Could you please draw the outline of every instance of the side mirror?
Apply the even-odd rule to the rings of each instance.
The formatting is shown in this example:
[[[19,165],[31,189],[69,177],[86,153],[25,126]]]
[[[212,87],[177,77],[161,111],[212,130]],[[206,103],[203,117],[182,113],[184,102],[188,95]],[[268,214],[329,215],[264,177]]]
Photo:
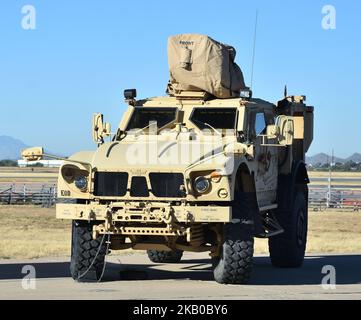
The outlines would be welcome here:
[[[93,113],[92,127],[92,131],[93,141],[96,143],[103,143],[104,141],[104,137],[110,136],[111,134],[111,128],[110,123],[104,123],[103,120],[103,114],[99,113],[95,113],[94,115]]]
[[[279,129],[277,125],[268,125],[266,129],[266,133],[267,139],[274,139],[278,138],[279,134]]]
[[[275,146],[273,147],[282,146],[287,146],[293,144],[294,134],[294,120],[292,116],[279,115],[276,119],[276,123],[273,125],[268,125],[266,129],[266,134],[261,135],[262,139],[262,146]],[[278,143],[268,143],[265,141],[276,139]]]
[[[294,122],[293,117],[281,115],[277,117],[276,121],[276,125],[278,132],[278,140],[280,145],[285,146],[291,145],[293,144],[294,134]]]
[[[33,148],[29,148],[22,150],[21,157],[26,161],[38,161],[44,158],[44,151],[42,147],[31,147]]]

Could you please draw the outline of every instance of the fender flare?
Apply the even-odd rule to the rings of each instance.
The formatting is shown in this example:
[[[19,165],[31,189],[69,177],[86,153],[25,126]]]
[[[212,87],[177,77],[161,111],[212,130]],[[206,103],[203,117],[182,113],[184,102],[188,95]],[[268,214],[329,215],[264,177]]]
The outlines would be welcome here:
[[[238,181],[238,183],[242,181],[242,185],[239,185],[238,187],[241,187],[242,190],[244,190],[244,184],[243,186],[244,180],[243,182],[241,178],[239,173],[244,172],[250,177],[250,181],[249,181],[252,185],[251,189],[253,189],[252,191],[256,192],[255,188],[255,184],[254,177],[251,170],[246,162],[242,162],[238,164],[237,169],[235,172],[233,182],[233,188],[232,197],[234,200],[235,193],[237,190],[237,183]]]

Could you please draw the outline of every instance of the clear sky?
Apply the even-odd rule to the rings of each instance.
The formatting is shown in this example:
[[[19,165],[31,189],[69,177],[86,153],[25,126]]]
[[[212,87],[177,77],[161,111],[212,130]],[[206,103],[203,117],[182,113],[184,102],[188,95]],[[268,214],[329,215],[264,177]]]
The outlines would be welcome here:
[[[103,112],[106,119],[116,126],[125,108],[123,101],[123,88],[137,88],[139,98],[163,94],[168,80],[167,51],[167,36],[180,33],[202,33],[234,46],[237,51],[236,60],[244,72],[246,83],[250,85],[252,49],[255,15],[258,8],[259,14],[254,74],[254,95],[274,102],[282,97],[284,85],[288,86],[289,94],[306,94],[308,103],[315,106],[315,138],[309,153],[328,152],[334,147],[337,156],[347,156],[354,152],[361,152],[360,132],[361,106],[360,98],[361,84],[361,1],[356,0],[252,1],[197,1],[193,0],[173,1],[110,1],[0,0],[0,135],[9,135],[20,139],[29,145],[41,145],[58,153],[69,154],[78,150],[94,148],[91,138],[91,117],[93,112]],[[33,5],[36,10],[36,30],[24,30],[21,23],[23,16],[21,10],[24,5]],[[336,29],[326,30],[321,27],[323,5],[333,5],[336,10]]]

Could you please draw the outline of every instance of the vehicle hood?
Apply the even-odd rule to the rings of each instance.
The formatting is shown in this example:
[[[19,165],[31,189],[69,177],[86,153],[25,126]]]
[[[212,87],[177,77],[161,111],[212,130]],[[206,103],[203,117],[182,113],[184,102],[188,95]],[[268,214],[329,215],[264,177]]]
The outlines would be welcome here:
[[[98,171],[131,171],[137,169],[163,171],[185,171],[189,168],[193,168],[196,166],[214,166],[216,168],[223,165],[228,158],[223,154],[224,143],[215,143],[211,141],[139,141],[133,142],[122,141],[116,142],[105,143],[92,153],[91,160],[89,152],[87,155],[89,162],[93,168]],[[73,160],[79,158],[80,154],[72,156]]]

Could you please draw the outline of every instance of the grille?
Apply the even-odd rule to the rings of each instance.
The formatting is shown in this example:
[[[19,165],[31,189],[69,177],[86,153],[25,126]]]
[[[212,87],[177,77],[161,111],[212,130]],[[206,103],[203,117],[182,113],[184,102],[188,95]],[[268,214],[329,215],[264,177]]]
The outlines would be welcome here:
[[[128,173],[122,172],[95,172],[94,189],[94,195],[99,196],[124,196],[127,191]]]
[[[132,178],[130,193],[130,196],[135,197],[147,197],[149,196],[149,192],[146,179],[145,177],[137,176],[133,177]]]
[[[181,190],[181,186],[184,185],[184,181],[183,174],[179,173],[150,173],[149,176],[151,184],[152,191],[155,197],[172,197],[179,198],[185,196],[184,191]]]
[[[94,196],[111,196],[120,197],[125,196],[128,190],[128,173],[124,172],[96,172],[94,179]],[[182,173],[150,173],[149,176],[152,192],[155,197],[181,198],[186,196],[183,190],[182,192],[181,186],[184,185],[184,178]],[[149,189],[146,178],[143,176],[135,176],[131,178],[130,193],[130,197],[149,197]]]

